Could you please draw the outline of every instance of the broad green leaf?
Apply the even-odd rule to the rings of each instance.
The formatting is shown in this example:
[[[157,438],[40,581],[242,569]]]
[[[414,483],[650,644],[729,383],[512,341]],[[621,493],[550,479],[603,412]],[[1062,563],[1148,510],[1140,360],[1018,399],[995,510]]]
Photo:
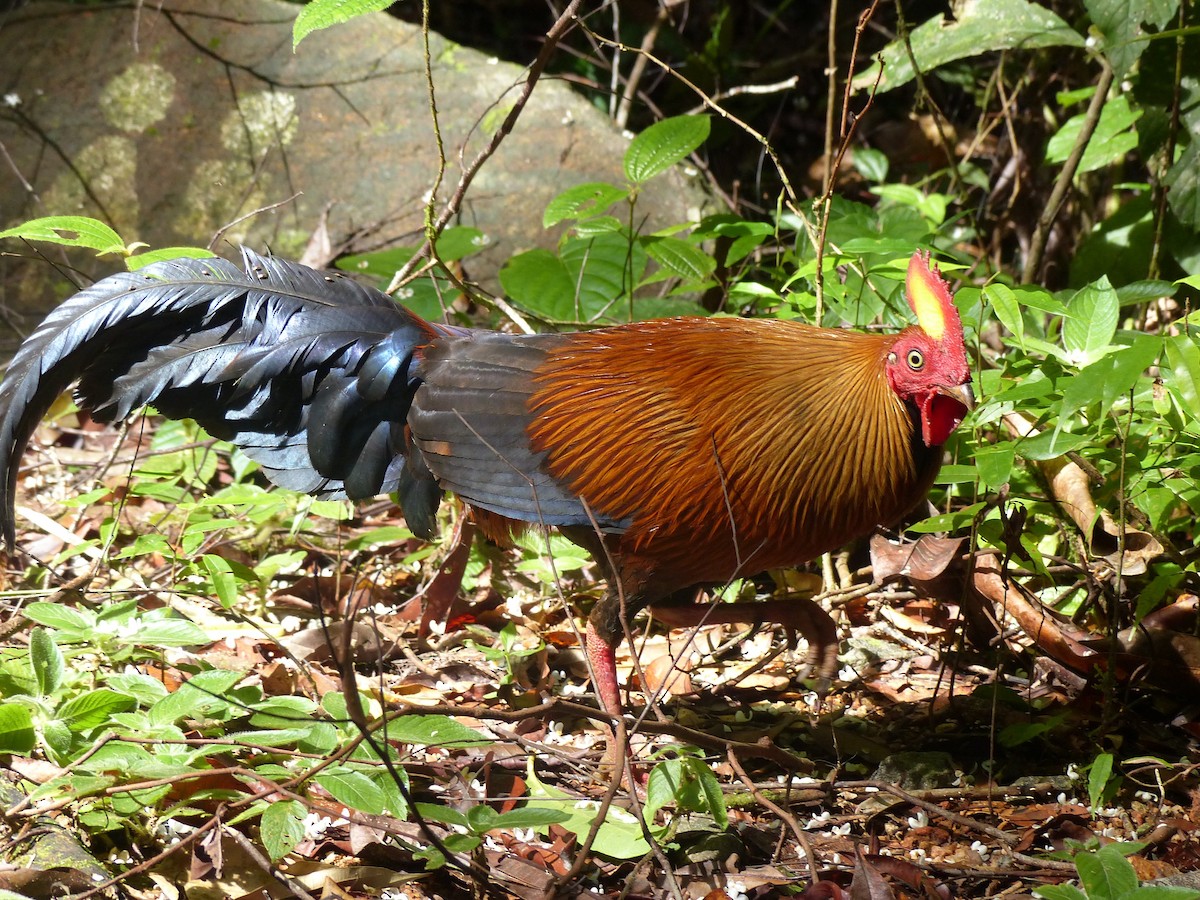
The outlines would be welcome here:
[[[228,706],[227,695],[244,676],[242,672],[223,670],[209,670],[198,673],[172,693],[154,705],[150,711],[151,721],[156,724],[171,724],[185,717],[201,717],[212,711]]]
[[[985,485],[992,488],[998,488],[1009,481],[1015,461],[1015,446],[1010,442],[1005,441],[992,446],[980,447],[975,453],[974,457],[980,481]]]
[[[339,802],[352,809],[376,815],[381,815],[386,807],[384,795],[376,784],[364,773],[343,768],[331,769],[314,776],[314,780],[326,790]]]
[[[413,533],[405,526],[383,526],[360,535],[346,542],[346,549],[353,552],[393,544],[403,543],[413,538]]]
[[[546,809],[567,814],[567,818],[560,821],[561,826],[582,838],[589,833],[598,810],[598,801],[577,799],[552,786],[544,784],[536,777],[532,756],[528,762],[526,780],[530,798],[525,809]],[[593,847],[593,851],[618,859],[639,859],[651,850],[643,835],[635,817],[615,807],[610,807],[605,820],[600,826]],[[540,832],[545,833],[545,828],[539,827]]]
[[[1134,125],[1142,115],[1142,110],[1132,108],[1126,95],[1120,95],[1105,103],[1100,118],[1080,161],[1077,174],[1081,174],[1105,167],[1122,158],[1137,146],[1137,136]],[[1047,143],[1046,158],[1048,162],[1060,163],[1066,160],[1074,146],[1087,117],[1087,113],[1081,113],[1069,119]]]
[[[0,753],[27,753],[34,747],[36,736],[33,726],[31,712],[26,706],[18,703],[2,703],[0,707]]]
[[[689,281],[703,281],[713,273],[716,264],[714,258],[697,246],[681,239],[666,237],[645,238],[643,244],[649,256],[676,276]]]
[[[1089,802],[1094,808],[1100,806],[1103,800],[1105,792],[1113,773],[1114,759],[1113,755],[1109,753],[1101,753],[1096,756],[1089,769],[1088,782]]]
[[[565,220],[575,220],[595,216],[606,212],[611,205],[628,197],[628,190],[603,182],[589,182],[569,188],[552,199],[545,209],[542,226],[548,228]]]
[[[913,29],[908,37],[920,71],[929,72],[944,64],[994,51],[1028,49],[1058,46],[1082,47],[1085,39],[1054,13],[1040,5],[1024,0],[978,0],[958,7],[956,20],[949,22],[940,14]],[[883,92],[904,85],[914,77],[911,61],[903,40],[895,40],[882,50],[884,68],[878,91]],[[852,79],[855,90],[869,89],[875,82],[880,63],[874,63]]]
[[[1122,900],[1139,885],[1138,879],[1131,863],[1126,859],[1117,845],[1109,844],[1092,853],[1079,853],[1074,859],[1080,878],[1081,884],[1090,900]]]
[[[426,820],[448,825],[454,825],[463,828],[469,827],[467,815],[451,807],[419,802],[414,804],[416,811]]]
[[[1166,339],[1166,346],[1169,369],[1163,371],[1163,377],[1166,384],[1177,398],[1184,413],[1192,420],[1200,419],[1200,347],[1189,334],[1180,334]]]
[[[439,236],[436,243],[437,255],[445,262],[457,261],[481,251],[487,245],[487,239],[483,232],[479,229],[467,226],[453,226],[445,229]]]
[[[1140,0],[1132,4],[1127,0],[1085,0],[1084,5],[1095,27],[1103,36],[1102,50],[1112,65],[1118,83],[1140,57],[1149,42],[1141,38],[1143,22],[1147,22],[1160,29],[1173,19],[1178,9],[1180,0]]]
[[[1098,280],[1080,289],[1069,301],[1067,316],[1063,323],[1063,345],[1073,363],[1081,367],[1093,362],[1105,353],[1115,334],[1120,310],[1118,297],[1105,275]]]
[[[57,711],[57,717],[76,734],[107,724],[115,713],[126,711],[136,705],[136,701],[128,695],[107,689],[98,689],[68,700]]]
[[[169,618],[156,621],[142,620],[137,631],[128,638],[129,642],[143,646],[181,647],[206,645],[212,643],[212,637],[199,626],[188,620],[180,618]]]
[[[24,610],[24,614],[33,621],[39,624],[69,632],[87,632],[95,628],[95,616],[88,615],[65,605],[41,601],[37,601],[27,605]]]
[[[88,217],[74,216],[54,216],[34,219],[0,232],[0,238],[17,237],[33,241],[46,241],[62,245],[88,248],[96,251],[98,255],[125,252],[125,245],[117,233],[102,222]]]
[[[305,836],[305,821],[308,811],[302,803],[293,800],[269,802],[261,817],[260,824],[260,835],[264,846],[272,860],[279,860],[293,850]]]
[[[383,733],[388,741],[439,747],[464,747],[494,743],[492,739],[449,717],[437,715],[402,715],[389,720]]]
[[[701,145],[707,139],[710,129],[710,117],[703,115],[685,115],[665,119],[650,126],[633,139],[624,157],[624,169],[626,177],[635,184],[640,184],[665,171],[682,160]]]
[[[301,9],[293,24],[293,50],[308,35],[315,31],[343,23],[359,16],[385,10],[392,4],[393,0],[311,0]]]

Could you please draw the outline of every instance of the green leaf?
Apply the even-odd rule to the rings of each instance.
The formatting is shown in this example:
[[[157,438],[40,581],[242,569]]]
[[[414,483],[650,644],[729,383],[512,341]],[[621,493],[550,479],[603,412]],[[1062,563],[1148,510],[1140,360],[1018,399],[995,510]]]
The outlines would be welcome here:
[[[64,658],[53,636],[43,628],[34,628],[30,636],[30,666],[40,696],[49,697],[61,686],[65,667]]]
[[[991,304],[992,308],[1001,324],[1016,338],[1019,345],[1024,346],[1024,321],[1020,306],[1015,293],[1008,286],[994,282],[983,287],[983,295]]]
[[[492,826],[493,829],[524,829],[531,828],[542,829],[549,825],[567,821],[571,816],[564,810],[558,810],[546,808],[522,807],[498,814]]]
[[[301,10],[293,23],[293,46],[294,50],[305,37],[313,32],[346,22],[356,17],[386,10],[394,0],[311,0]]]
[[[1022,0],[979,0],[957,7],[957,18],[949,23],[941,13],[912,30],[908,38],[920,71],[927,72],[947,63],[993,51],[1027,49],[1057,46],[1083,47],[1085,39],[1057,15],[1040,5]],[[887,45],[882,52],[884,67],[878,90],[882,92],[904,85],[914,77],[913,68],[903,40],[899,39]],[[875,63],[853,78],[852,86],[857,90],[869,89],[875,82],[880,63]]]
[[[1063,344],[1072,362],[1082,367],[1104,355],[1115,334],[1120,311],[1118,296],[1105,275],[1098,280],[1080,289],[1069,301],[1067,316],[1063,323]]]
[[[1133,867],[1116,844],[1109,844],[1092,853],[1080,853],[1074,859],[1080,878],[1081,884],[1090,900],[1125,900],[1127,895],[1138,887],[1138,879]]]
[[[107,689],[98,689],[73,698],[62,705],[57,711],[57,716],[72,732],[81,733],[108,724],[114,714],[128,710],[136,705],[136,701],[128,695]]]
[[[168,618],[155,621],[141,620],[137,631],[126,639],[130,643],[141,646],[181,647],[206,645],[212,643],[212,637],[199,626],[188,620],[180,618]]]
[[[567,219],[576,220],[603,214],[612,204],[629,197],[628,190],[603,182],[589,182],[569,188],[558,195],[547,205],[543,218],[543,227],[548,228]]]
[[[1182,223],[1193,229],[1200,229],[1200,141],[1193,140],[1184,151],[1180,158],[1174,162],[1166,174],[1164,181],[1168,188],[1168,202],[1171,209]]]
[[[975,453],[975,461],[980,481],[985,485],[992,488],[998,488],[1009,481],[1015,461],[1015,448],[1012,443],[1007,441],[991,446],[980,447]]]
[[[211,711],[227,706],[229,702],[225,697],[244,676],[242,672],[223,670],[209,670],[198,673],[172,693],[154,705],[150,711],[151,722],[155,724],[171,724],[185,717],[203,717]]]
[[[1043,885],[1034,889],[1033,893],[1035,897],[1039,897],[1045,900],[1090,900],[1078,887],[1070,884],[1060,884],[1058,885]]]
[[[1181,409],[1187,417],[1193,420],[1200,418],[1200,349],[1192,337],[1185,333],[1166,338],[1166,346],[1169,368],[1163,372],[1164,382],[1178,401]]]
[[[27,753],[33,749],[36,739],[30,710],[22,704],[14,703],[2,703],[0,707],[0,753]]]
[[[89,632],[95,628],[96,617],[81,612],[73,608],[59,604],[42,601],[37,601],[27,605],[24,610],[25,615],[36,623],[68,632]]]
[[[1089,768],[1088,784],[1089,802],[1094,809],[1102,804],[1105,793],[1113,774],[1114,759],[1111,753],[1100,753],[1096,757]]]
[[[651,258],[677,276],[688,281],[702,281],[708,278],[715,269],[716,261],[700,248],[684,240],[668,237],[653,237],[644,239],[643,245]]]
[[[665,171],[682,160],[701,145],[708,137],[710,129],[710,117],[702,115],[686,115],[669,118],[650,126],[633,139],[624,157],[624,169],[627,179],[639,185]]]
[[[185,247],[170,247],[140,252],[127,258],[126,263],[130,270],[135,271],[153,263],[183,258],[214,258],[216,254],[204,248],[183,246]]]
[[[216,595],[222,607],[230,610],[236,603],[239,596],[237,580],[234,575],[228,561],[222,557],[212,554],[205,554],[201,559],[201,563],[208,575]]]
[[[34,219],[0,232],[0,238],[17,237],[33,241],[44,241],[67,246],[85,247],[96,251],[98,255],[125,252],[125,244],[114,230],[96,219],[78,216],[53,216]]]
[[[294,800],[270,802],[260,818],[260,834],[264,847],[272,860],[279,860],[293,850],[305,836],[305,821],[307,811],[304,805]]]
[[[1103,36],[1103,52],[1112,65],[1116,79],[1121,81],[1149,44],[1140,38],[1143,22],[1148,22],[1160,29],[1176,15],[1180,0],[1140,0],[1133,4],[1126,0],[1085,0],[1084,5],[1096,28]]]
[[[338,801],[349,808],[376,815],[381,815],[386,807],[384,795],[377,785],[364,773],[344,768],[325,770],[313,779]]]
[[[468,726],[446,716],[436,715],[403,715],[392,719],[388,722],[384,733],[388,741],[439,747],[464,747],[491,744],[493,740],[472,729]]]
[[[1144,111],[1132,109],[1126,95],[1119,95],[1104,104],[1100,118],[1084,152],[1077,171],[1077,175],[1103,168],[1122,158],[1137,146],[1137,134],[1133,127]],[[1047,143],[1046,158],[1048,162],[1060,163],[1066,160],[1073,148],[1087,118],[1087,112],[1071,117]]]
[[[419,802],[414,805],[417,812],[426,820],[443,824],[458,826],[464,828],[468,828],[468,820],[465,814],[450,807]]]
[[[561,826],[582,838],[589,833],[597,813],[598,801],[580,800],[552,786],[546,785],[537,778],[531,757],[528,762],[526,780],[530,798],[525,808],[545,809],[566,813],[567,818],[560,821]],[[631,814],[610,806],[606,820],[600,825],[593,847],[593,851],[618,859],[637,859],[649,852],[650,847],[644,838],[637,820]]]

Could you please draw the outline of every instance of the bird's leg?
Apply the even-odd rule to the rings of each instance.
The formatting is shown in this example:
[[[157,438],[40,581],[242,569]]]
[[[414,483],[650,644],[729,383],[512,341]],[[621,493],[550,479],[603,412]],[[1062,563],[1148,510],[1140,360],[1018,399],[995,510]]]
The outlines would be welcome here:
[[[594,605],[588,620],[585,637],[587,655],[591,665],[595,688],[603,709],[612,715],[621,716],[624,711],[618,686],[615,662],[615,647],[624,636],[621,614],[621,603],[619,591],[611,584],[602,598]]]

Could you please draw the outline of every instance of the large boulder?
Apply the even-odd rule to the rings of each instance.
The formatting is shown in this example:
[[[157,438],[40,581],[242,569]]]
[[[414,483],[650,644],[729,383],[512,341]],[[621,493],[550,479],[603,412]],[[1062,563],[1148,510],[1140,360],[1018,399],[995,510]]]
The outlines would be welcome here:
[[[0,47],[0,223],[5,227],[35,216],[83,214],[106,220],[127,240],[142,240],[155,247],[208,244],[224,255],[237,243],[299,257],[325,211],[334,249],[356,252],[418,241],[424,200],[436,181],[438,159],[420,30],[378,13],[309,37],[293,53],[291,24],[299,6],[272,0],[170,0],[165,4],[67,6],[36,2],[2,19]],[[561,83],[544,77],[515,129],[473,181],[459,221],[483,229],[491,245],[469,261],[469,275],[492,289],[500,263],[517,250],[552,245],[558,236],[541,228],[542,208],[559,190],[588,180],[621,182],[621,158],[628,139],[588,102]],[[447,159],[439,197],[449,197],[463,166],[482,148],[515,100],[523,70],[430,35],[439,126]],[[67,267],[4,259],[0,279],[3,325],[22,334],[79,282],[113,271],[122,264],[42,247],[36,248]],[[637,210],[647,229],[694,218],[703,196],[679,171],[650,183]],[[5,241],[0,252],[34,255],[14,241]],[[13,330],[0,335],[0,350],[12,349]]]

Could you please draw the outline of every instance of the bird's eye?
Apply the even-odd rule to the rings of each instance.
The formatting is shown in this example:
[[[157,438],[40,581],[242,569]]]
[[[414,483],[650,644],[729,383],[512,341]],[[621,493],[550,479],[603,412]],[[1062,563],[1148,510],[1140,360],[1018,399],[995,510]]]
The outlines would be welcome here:
[[[911,349],[907,355],[907,363],[911,370],[918,371],[923,367],[925,360],[923,354],[918,349]]]

